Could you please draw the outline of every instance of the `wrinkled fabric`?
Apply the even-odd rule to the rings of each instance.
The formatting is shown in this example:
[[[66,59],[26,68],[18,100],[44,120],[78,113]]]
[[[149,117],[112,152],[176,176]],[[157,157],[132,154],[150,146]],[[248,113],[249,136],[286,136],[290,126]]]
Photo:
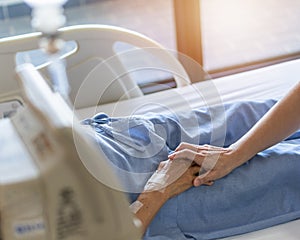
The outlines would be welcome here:
[[[260,153],[225,177],[215,182],[213,186],[203,186],[191,189],[171,199],[163,206],[154,219],[145,234],[144,239],[154,240],[159,239],[215,239],[256,230],[292,220],[300,217],[300,132],[297,132],[284,141]],[[128,195],[130,202],[134,201],[161,161],[166,160],[168,155],[183,141],[196,144],[210,144],[220,146],[228,146],[240,138],[276,103],[273,99],[262,102],[243,102],[228,104],[224,106],[208,107],[171,115],[149,114],[142,116],[134,116],[123,118],[111,118],[105,114],[100,113],[90,119],[83,120],[83,124],[91,126],[95,132],[95,138],[99,146],[104,152]]]

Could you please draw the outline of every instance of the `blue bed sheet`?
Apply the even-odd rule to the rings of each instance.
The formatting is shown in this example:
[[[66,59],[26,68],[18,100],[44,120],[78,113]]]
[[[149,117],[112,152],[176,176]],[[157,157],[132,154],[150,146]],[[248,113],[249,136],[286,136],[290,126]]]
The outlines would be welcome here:
[[[217,181],[212,187],[203,186],[191,189],[169,200],[160,210],[149,227],[144,237],[145,240],[184,239],[216,239],[261,229],[299,218],[300,214],[300,131],[280,143],[260,153],[225,177]],[[83,124],[91,125],[95,132],[95,136],[99,146],[107,156],[128,195],[130,202],[134,201],[142,190],[147,180],[156,169],[159,162],[167,159],[168,154],[174,150],[182,141],[198,144],[210,144],[222,146],[228,146],[238,139],[254,125],[276,102],[275,99],[261,102],[243,102],[228,104],[224,106],[202,108],[171,115],[150,114],[121,118],[110,118],[106,115],[101,113],[90,119],[83,120]]]

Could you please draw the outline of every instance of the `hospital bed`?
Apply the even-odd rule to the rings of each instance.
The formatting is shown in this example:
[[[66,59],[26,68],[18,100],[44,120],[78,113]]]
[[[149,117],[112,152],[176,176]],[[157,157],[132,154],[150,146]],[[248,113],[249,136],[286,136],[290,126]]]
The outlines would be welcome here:
[[[190,84],[189,76],[172,54],[150,39],[136,33],[115,27],[89,25],[89,26],[70,27],[60,30],[65,41],[76,41],[72,48],[62,55],[66,60],[68,77],[72,89],[71,98],[75,106],[74,111],[79,119],[88,118],[99,112],[104,112],[110,116],[125,116],[138,115],[150,112],[164,113],[183,111],[204,106],[211,106],[223,103],[232,103],[237,101],[250,100],[280,99],[289,89],[299,81],[300,71],[300,60],[290,61],[259,69],[211,80]],[[116,41],[123,41],[144,49],[162,59],[162,67],[155,64],[152,68],[161,68],[167,70],[175,76],[176,88],[144,96],[134,81],[123,74],[128,71],[116,57],[112,47]],[[39,33],[35,33],[17,37],[0,40],[0,59],[1,63],[0,96],[3,108],[3,114],[15,110],[23,104],[22,93],[15,80],[15,53],[30,51],[38,47]],[[287,239],[291,240],[300,238],[300,219],[291,222],[255,232],[227,238],[228,239],[249,239],[253,240],[268,239],[272,240]],[[140,55],[139,51],[132,50],[118,54],[127,57]],[[47,73],[43,68],[48,62],[40,62],[36,65],[47,79]],[[151,68],[151,66],[143,65],[133,65],[129,72],[143,68]],[[110,60],[118,71],[112,73],[109,66]],[[104,82],[108,78],[115,84],[111,87],[111,82]],[[125,76],[120,80],[115,81],[116,77]],[[22,59],[26,59],[26,52]],[[106,78],[102,75],[103,71]]]
[[[143,114],[149,112],[167,113],[179,111],[186,111],[193,108],[197,108],[209,104],[218,104],[220,100],[224,103],[232,103],[237,101],[241,101],[274,99],[279,99],[287,93],[300,79],[300,60],[294,60],[259,69],[224,77],[206,82],[201,82],[179,88],[153,94],[142,97],[122,101],[89,108],[78,109],[77,112],[82,119],[93,115],[98,112],[104,112],[111,116],[125,116],[139,114]],[[299,226],[300,220],[296,220],[291,222],[272,227],[259,231],[237,236],[230,237],[225,239],[248,240],[274,240],[287,239],[294,240],[299,239],[300,233]],[[203,101],[203,95],[208,96]]]

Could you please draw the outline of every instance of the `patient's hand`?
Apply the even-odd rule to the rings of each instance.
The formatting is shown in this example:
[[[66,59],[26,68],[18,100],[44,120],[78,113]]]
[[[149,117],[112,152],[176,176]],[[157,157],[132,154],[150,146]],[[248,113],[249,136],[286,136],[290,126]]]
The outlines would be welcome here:
[[[169,160],[161,162],[157,170],[148,181],[145,187],[145,192],[154,191],[158,191],[162,192],[167,199],[171,198],[183,192],[193,186],[193,182],[199,173],[200,167],[191,161],[180,159],[176,159],[174,162]]]
[[[169,156],[172,161],[178,159],[184,159],[195,162],[201,167],[199,175],[194,181],[194,186],[199,186],[203,184],[210,183],[215,180],[223,177],[230,173],[234,169],[240,165],[239,161],[237,161],[236,155],[233,149],[229,148],[224,148],[207,145],[202,146],[185,143],[181,143],[174,153]]]
[[[148,226],[156,214],[159,210],[165,203],[169,199],[183,192],[193,186],[193,182],[197,176],[200,169],[199,165],[191,165],[192,162],[180,159],[177,159],[172,161],[165,161],[160,164],[156,172],[152,176],[147,183],[143,192],[139,196],[136,202],[132,204],[132,209],[136,216],[141,222],[142,232],[145,232]]]
[[[198,175],[200,169],[199,165],[191,164],[191,162],[184,160],[181,160],[177,161],[169,161],[169,166],[168,173],[170,176],[168,183],[165,190],[168,195],[168,198],[171,198],[185,191],[191,187],[192,187],[194,181]]]

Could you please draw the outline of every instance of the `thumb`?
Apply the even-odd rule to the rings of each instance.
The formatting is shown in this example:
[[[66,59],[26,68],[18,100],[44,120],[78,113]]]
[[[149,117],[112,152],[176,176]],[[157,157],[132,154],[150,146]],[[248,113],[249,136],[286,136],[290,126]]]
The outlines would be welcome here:
[[[211,182],[213,182],[213,180],[215,180],[214,176],[214,172],[211,171],[210,173],[203,175],[201,175],[195,178],[193,182],[193,184],[196,188],[197,187],[204,184]]]
[[[202,177],[196,177],[193,182],[193,185],[196,187],[201,186],[199,185],[203,184],[203,182],[204,182]]]

